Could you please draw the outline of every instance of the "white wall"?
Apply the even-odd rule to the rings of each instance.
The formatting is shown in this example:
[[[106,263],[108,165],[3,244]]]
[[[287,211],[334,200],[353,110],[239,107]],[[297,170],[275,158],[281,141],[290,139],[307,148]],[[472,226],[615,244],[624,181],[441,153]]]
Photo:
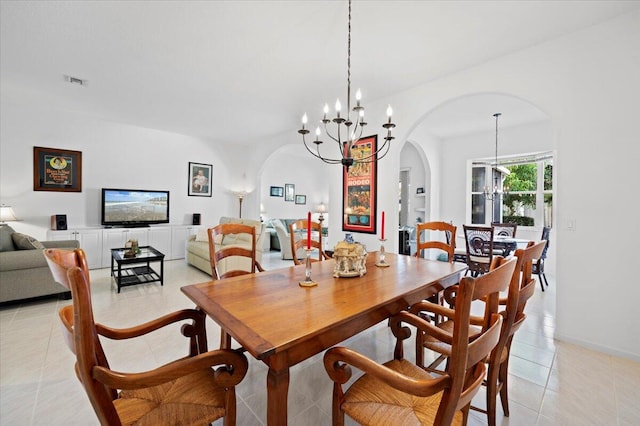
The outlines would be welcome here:
[[[170,224],[190,224],[192,212],[202,213],[203,224],[217,223],[220,216],[237,214],[237,201],[228,191],[230,179],[223,155],[205,141],[181,135],[92,119],[80,113],[53,110],[2,103],[0,156],[1,202],[11,206],[22,221],[12,224],[13,228],[45,240],[51,214],[67,214],[69,228],[100,226],[100,191],[102,187],[121,187],[139,189],[168,189],[170,193]],[[38,146],[82,151],[82,192],[77,193],[33,191],[33,146]],[[188,161],[213,164],[213,197],[187,197]]]
[[[415,226],[418,216],[424,221],[430,221],[428,209],[424,211],[417,211],[418,208],[427,209],[428,201],[427,195],[431,192],[429,186],[430,180],[426,177],[431,173],[428,173],[428,164],[425,165],[420,151],[411,143],[405,143],[401,151],[400,158],[400,169],[409,169],[409,178],[410,182],[408,196],[408,217],[407,226]],[[416,195],[416,189],[421,186],[425,191],[425,195]],[[387,225],[398,225],[394,221]]]
[[[556,228],[557,292],[556,337],[604,351],[640,360],[640,318],[635,314],[640,299],[633,259],[640,232],[637,209],[631,207],[617,187],[625,187],[638,181],[635,171],[639,154],[637,119],[640,115],[640,12],[636,11],[601,25],[503,57],[474,68],[440,79],[380,101],[380,105],[392,103],[397,121],[398,140],[413,139],[413,131],[431,110],[443,103],[467,94],[490,92],[509,94],[526,100],[537,106],[549,116],[554,133],[556,152]],[[433,173],[434,185],[441,187],[441,202],[452,195],[464,193],[464,187],[441,178],[439,173]],[[378,204],[388,209],[398,198],[385,192]],[[446,207],[446,214],[463,221],[463,209],[453,206]],[[399,163],[384,160],[385,168],[395,168],[390,173],[397,176]],[[576,224],[576,229],[568,229],[569,221]]]
[[[328,165],[314,158],[305,151],[300,140],[298,145],[291,145],[278,149],[265,159],[260,172],[260,186],[261,196],[260,201],[264,208],[263,219],[275,218],[294,219],[306,218],[308,212],[312,211],[313,219],[317,220],[316,210],[320,203],[329,204],[329,187],[326,177],[331,173],[340,172],[340,167]],[[270,197],[270,186],[283,187],[287,184],[294,184],[296,194],[306,195],[306,205],[298,205],[293,202],[287,202],[284,197]],[[330,221],[330,214],[325,214],[323,225],[327,226]]]

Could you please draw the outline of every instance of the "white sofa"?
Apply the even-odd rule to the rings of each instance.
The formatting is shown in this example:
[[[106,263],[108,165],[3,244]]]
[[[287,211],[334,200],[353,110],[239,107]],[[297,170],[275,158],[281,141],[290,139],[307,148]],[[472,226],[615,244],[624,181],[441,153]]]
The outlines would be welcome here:
[[[197,234],[189,237],[186,246],[186,257],[187,263],[205,272],[210,275],[212,274],[210,263],[207,229],[202,227]],[[256,229],[256,260],[261,263],[263,252],[263,243],[266,233],[266,229],[262,222],[257,220],[226,217],[222,217],[219,223],[237,223],[254,226]],[[235,258],[223,259],[219,266],[221,274],[230,269],[250,269],[248,259]],[[250,237],[246,234],[226,235],[223,240],[216,243],[216,247],[221,246],[233,245],[250,246]]]

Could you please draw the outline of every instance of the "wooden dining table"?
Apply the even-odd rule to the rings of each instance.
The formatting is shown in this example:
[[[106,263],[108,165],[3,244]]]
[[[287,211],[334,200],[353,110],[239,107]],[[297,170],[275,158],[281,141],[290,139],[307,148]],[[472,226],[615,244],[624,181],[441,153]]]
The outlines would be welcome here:
[[[264,362],[269,367],[267,375],[267,425],[287,425],[287,400],[290,367],[355,335],[447,287],[458,282],[461,274],[466,268],[465,264],[443,262],[387,253],[386,257],[389,267],[375,267],[376,253],[369,253],[366,264],[367,272],[363,277],[337,278],[333,277],[334,263],[333,259],[312,263],[311,276],[318,286],[305,288],[298,285],[305,277],[305,265],[300,265],[185,286],[180,290],[256,359]]]

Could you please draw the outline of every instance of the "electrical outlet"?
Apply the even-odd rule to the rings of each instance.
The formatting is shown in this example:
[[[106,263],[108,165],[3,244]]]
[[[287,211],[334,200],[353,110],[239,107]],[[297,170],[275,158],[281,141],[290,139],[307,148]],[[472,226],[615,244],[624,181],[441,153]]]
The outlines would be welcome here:
[[[575,219],[569,219],[567,222],[567,230],[571,231],[575,231],[576,227],[576,223]]]

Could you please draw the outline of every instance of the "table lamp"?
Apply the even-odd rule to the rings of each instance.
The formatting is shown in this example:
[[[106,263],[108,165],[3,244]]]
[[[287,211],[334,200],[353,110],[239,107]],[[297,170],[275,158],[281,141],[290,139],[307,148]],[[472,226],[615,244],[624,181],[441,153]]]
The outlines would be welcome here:
[[[7,225],[6,221],[7,222],[12,221],[16,221],[21,220],[16,217],[16,216],[11,206],[2,205],[1,207],[0,205],[0,225]]]

